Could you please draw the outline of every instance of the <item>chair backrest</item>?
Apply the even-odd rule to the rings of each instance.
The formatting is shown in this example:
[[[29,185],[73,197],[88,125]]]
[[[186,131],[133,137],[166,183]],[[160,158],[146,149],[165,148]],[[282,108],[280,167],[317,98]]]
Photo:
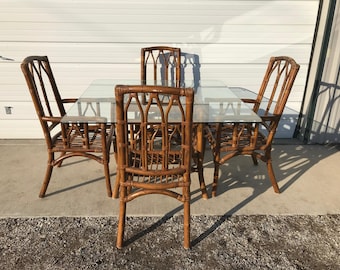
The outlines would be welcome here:
[[[167,82],[169,86],[174,86],[179,87],[181,82],[181,52],[180,48],[171,47],[163,46],[153,46],[155,47],[141,48],[141,80],[144,82],[152,80],[157,81]]]
[[[254,106],[254,111],[261,115],[274,115],[281,116],[285,107],[287,100],[292,88],[295,79],[300,67],[292,58],[285,56],[279,56],[277,57],[271,57],[263,80]]]
[[[56,120],[59,119],[66,114],[64,106],[53,75],[47,56],[29,56],[23,60],[21,67],[23,74],[24,74],[35,109],[43,129],[44,135],[50,137],[50,131],[57,125]],[[54,119],[54,122],[46,121],[49,119]]]
[[[162,183],[171,185],[175,179],[179,179],[178,175],[190,174],[191,153],[192,139],[192,121],[194,93],[192,88],[183,88],[159,86],[148,86],[144,85],[130,86],[117,85],[115,89],[116,101],[116,118],[118,157],[118,168],[123,175],[127,172],[131,174],[139,175],[143,178],[142,183]],[[169,95],[169,103],[163,104],[161,100],[163,95]],[[148,103],[144,104],[142,100],[145,94],[149,95]]]

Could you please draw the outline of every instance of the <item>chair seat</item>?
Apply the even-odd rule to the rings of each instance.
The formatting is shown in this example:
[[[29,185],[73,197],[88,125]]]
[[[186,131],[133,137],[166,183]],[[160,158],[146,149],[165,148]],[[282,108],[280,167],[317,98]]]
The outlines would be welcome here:
[[[241,151],[261,149],[261,147],[265,144],[267,137],[264,133],[258,131],[257,135],[255,135],[254,128],[253,124],[240,124],[236,126],[223,124],[221,129],[220,142],[220,150],[221,152],[234,150]],[[208,127],[210,130],[210,136],[208,140],[211,142],[215,138],[211,135],[217,131]]]
[[[99,152],[99,153],[103,151],[102,136],[100,130],[95,130],[85,135],[83,130],[79,129],[78,133],[77,131],[71,131],[66,141],[61,134],[57,134],[53,139],[53,146],[52,148],[54,152],[72,151],[72,152],[76,151],[83,152]],[[105,131],[105,136],[104,140],[106,140],[107,133]]]

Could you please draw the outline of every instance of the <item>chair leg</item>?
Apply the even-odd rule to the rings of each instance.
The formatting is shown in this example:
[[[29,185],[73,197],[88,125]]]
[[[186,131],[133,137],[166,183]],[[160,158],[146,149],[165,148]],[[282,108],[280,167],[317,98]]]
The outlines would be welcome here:
[[[272,185],[275,192],[276,193],[280,193],[280,192],[276,179],[272,165],[272,162],[270,158],[266,163],[267,165],[268,174]]]
[[[258,161],[256,157],[256,154],[253,154],[251,155],[254,165],[258,165]]]
[[[204,171],[203,167],[204,157],[204,153],[200,152],[198,152],[193,154],[193,159],[197,167],[198,168],[194,171],[197,171],[199,180],[200,189],[202,194],[202,198],[204,199],[208,199],[209,198],[207,192],[206,185],[204,179]],[[204,144],[205,146],[205,143]]]
[[[117,170],[116,173],[116,179],[114,185],[113,193],[112,194],[112,198],[117,199],[119,196],[120,178],[119,180],[119,170]]]
[[[201,125],[195,125],[193,128],[193,132],[194,136],[193,141],[196,141],[196,147],[194,147],[194,150],[192,156],[194,162],[197,167],[197,168],[193,167],[193,171],[197,171],[199,180],[200,189],[202,194],[202,198],[204,199],[208,199],[208,196],[204,179],[203,168],[204,157],[205,151],[206,139],[204,135],[204,127]]]
[[[126,205],[125,198],[122,198],[122,194],[121,192],[119,216],[117,232],[116,247],[120,250],[123,246],[124,230],[125,226],[126,214]],[[125,190],[125,187],[124,188]]]
[[[111,182],[110,178],[109,165],[108,161],[104,161],[104,169],[106,184],[107,193],[108,197],[112,197],[112,193]]]
[[[62,165],[63,160],[62,160],[58,163],[57,167],[61,167]],[[65,155],[67,153],[65,152],[61,152],[61,153],[59,157],[59,158]]]
[[[39,197],[42,198],[44,197],[50,181],[53,169],[53,166],[49,164],[48,163],[45,175],[44,181],[40,190]]]
[[[119,174],[119,170],[116,170],[116,180],[114,186],[113,192],[112,194],[112,198],[117,199],[119,196],[119,189],[120,183]],[[114,153],[114,157],[116,164],[118,164],[117,149],[117,145],[115,137],[114,138],[112,141],[112,144]]]
[[[184,222],[183,220],[184,226],[184,241],[183,245],[185,249],[190,249],[191,246],[190,241],[190,194],[185,196],[186,197],[184,203],[183,202],[184,212]]]
[[[216,195],[217,188],[219,176],[219,168],[220,164],[216,161],[214,163],[214,174],[212,186],[212,197],[215,197]]]
[[[218,181],[219,175],[219,171],[221,152],[220,154],[221,140],[222,124],[218,124],[216,129],[215,140],[215,145],[212,150],[213,150],[214,166],[214,176],[212,186],[212,197],[215,197],[216,195]]]

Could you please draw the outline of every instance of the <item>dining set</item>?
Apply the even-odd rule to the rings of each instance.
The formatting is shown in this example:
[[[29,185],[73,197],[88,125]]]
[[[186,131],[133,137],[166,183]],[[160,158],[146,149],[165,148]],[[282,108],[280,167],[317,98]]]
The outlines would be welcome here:
[[[220,167],[230,159],[240,155],[249,155],[256,166],[259,159],[266,164],[269,178],[275,193],[280,192],[273,169],[271,153],[273,139],[299,68],[294,59],[287,56],[270,57],[257,97],[253,99],[238,96],[222,82],[217,80],[195,81],[186,81],[181,78],[181,49],[167,46],[155,46],[141,49],[141,67],[140,78],[122,79],[117,78],[99,79],[94,78],[79,98],[65,98],[61,97],[49,60],[47,56],[28,56],[22,62],[21,67],[39,120],[42,128],[47,148],[47,166],[39,197],[45,196],[54,167],[61,167],[64,160],[75,156],[93,159],[103,165],[107,196],[119,199],[119,218],[117,232],[116,248],[124,247],[124,233],[127,203],[145,195],[158,194],[172,197],[183,204],[183,245],[185,249],[190,248],[190,186],[192,173],[198,173],[199,184],[203,199],[209,199],[204,172],[204,160],[206,148],[211,148],[214,166],[214,173],[211,182],[211,196],[217,195]],[[112,155],[116,163],[116,175],[114,184],[111,180],[109,166]]]

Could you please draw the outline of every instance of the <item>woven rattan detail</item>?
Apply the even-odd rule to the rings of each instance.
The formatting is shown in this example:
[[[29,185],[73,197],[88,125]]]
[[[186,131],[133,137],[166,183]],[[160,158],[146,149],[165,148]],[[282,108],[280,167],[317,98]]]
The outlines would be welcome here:
[[[257,166],[257,160],[261,160],[266,163],[270,181],[276,193],[280,192],[272,166],[272,159],[271,154],[272,144],[279,122],[300,66],[292,58],[285,56],[271,57],[259,91],[256,99],[244,99],[242,101],[253,105],[253,109],[262,119],[262,123],[232,123],[224,124],[220,123],[206,126],[206,134],[212,150],[214,158],[214,179],[212,191],[212,195],[215,196],[219,177],[219,166],[235,156],[242,155],[250,155]]]
[[[105,122],[101,121],[93,124],[87,124],[86,121],[79,123],[61,123],[61,119],[66,113],[64,104],[76,102],[76,99],[62,99],[58,90],[49,61],[47,56],[29,56],[22,61],[21,68],[26,80],[29,91],[38,117],[41,124],[47,146],[48,158],[46,173],[40,192],[39,196],[44,198],[51,177],[54,166],[61,166],[63,161],[68,158],[76,156],[80,156],[93,159],[103,164],[106,183],[107,194],[111,197],[112,193],[111,188],[109,168],[109,154],[111,142],[114,138],[114,126],[107,126]],[[60,153],[60,155],[56,158],[54,153]]]
[[[131,201],[140,196],[151,194],[157,194],[166,195],[176,199],[184,204],[184,248],[190,247],[189,235],[190,211],[190,177],[191,167],[192,133],[193,89],[159,86],[149,86],[137,85],[135,86],[116,86],[117,145],[118,151],[118,168],[120,183],[120,213],[117,237],[117,247],[122,248],[126,210],[126,203]],[[162,99],[166,95],[169,101],[165,104]],[[147,102],[143,99],[144,95],[148,96]]]

